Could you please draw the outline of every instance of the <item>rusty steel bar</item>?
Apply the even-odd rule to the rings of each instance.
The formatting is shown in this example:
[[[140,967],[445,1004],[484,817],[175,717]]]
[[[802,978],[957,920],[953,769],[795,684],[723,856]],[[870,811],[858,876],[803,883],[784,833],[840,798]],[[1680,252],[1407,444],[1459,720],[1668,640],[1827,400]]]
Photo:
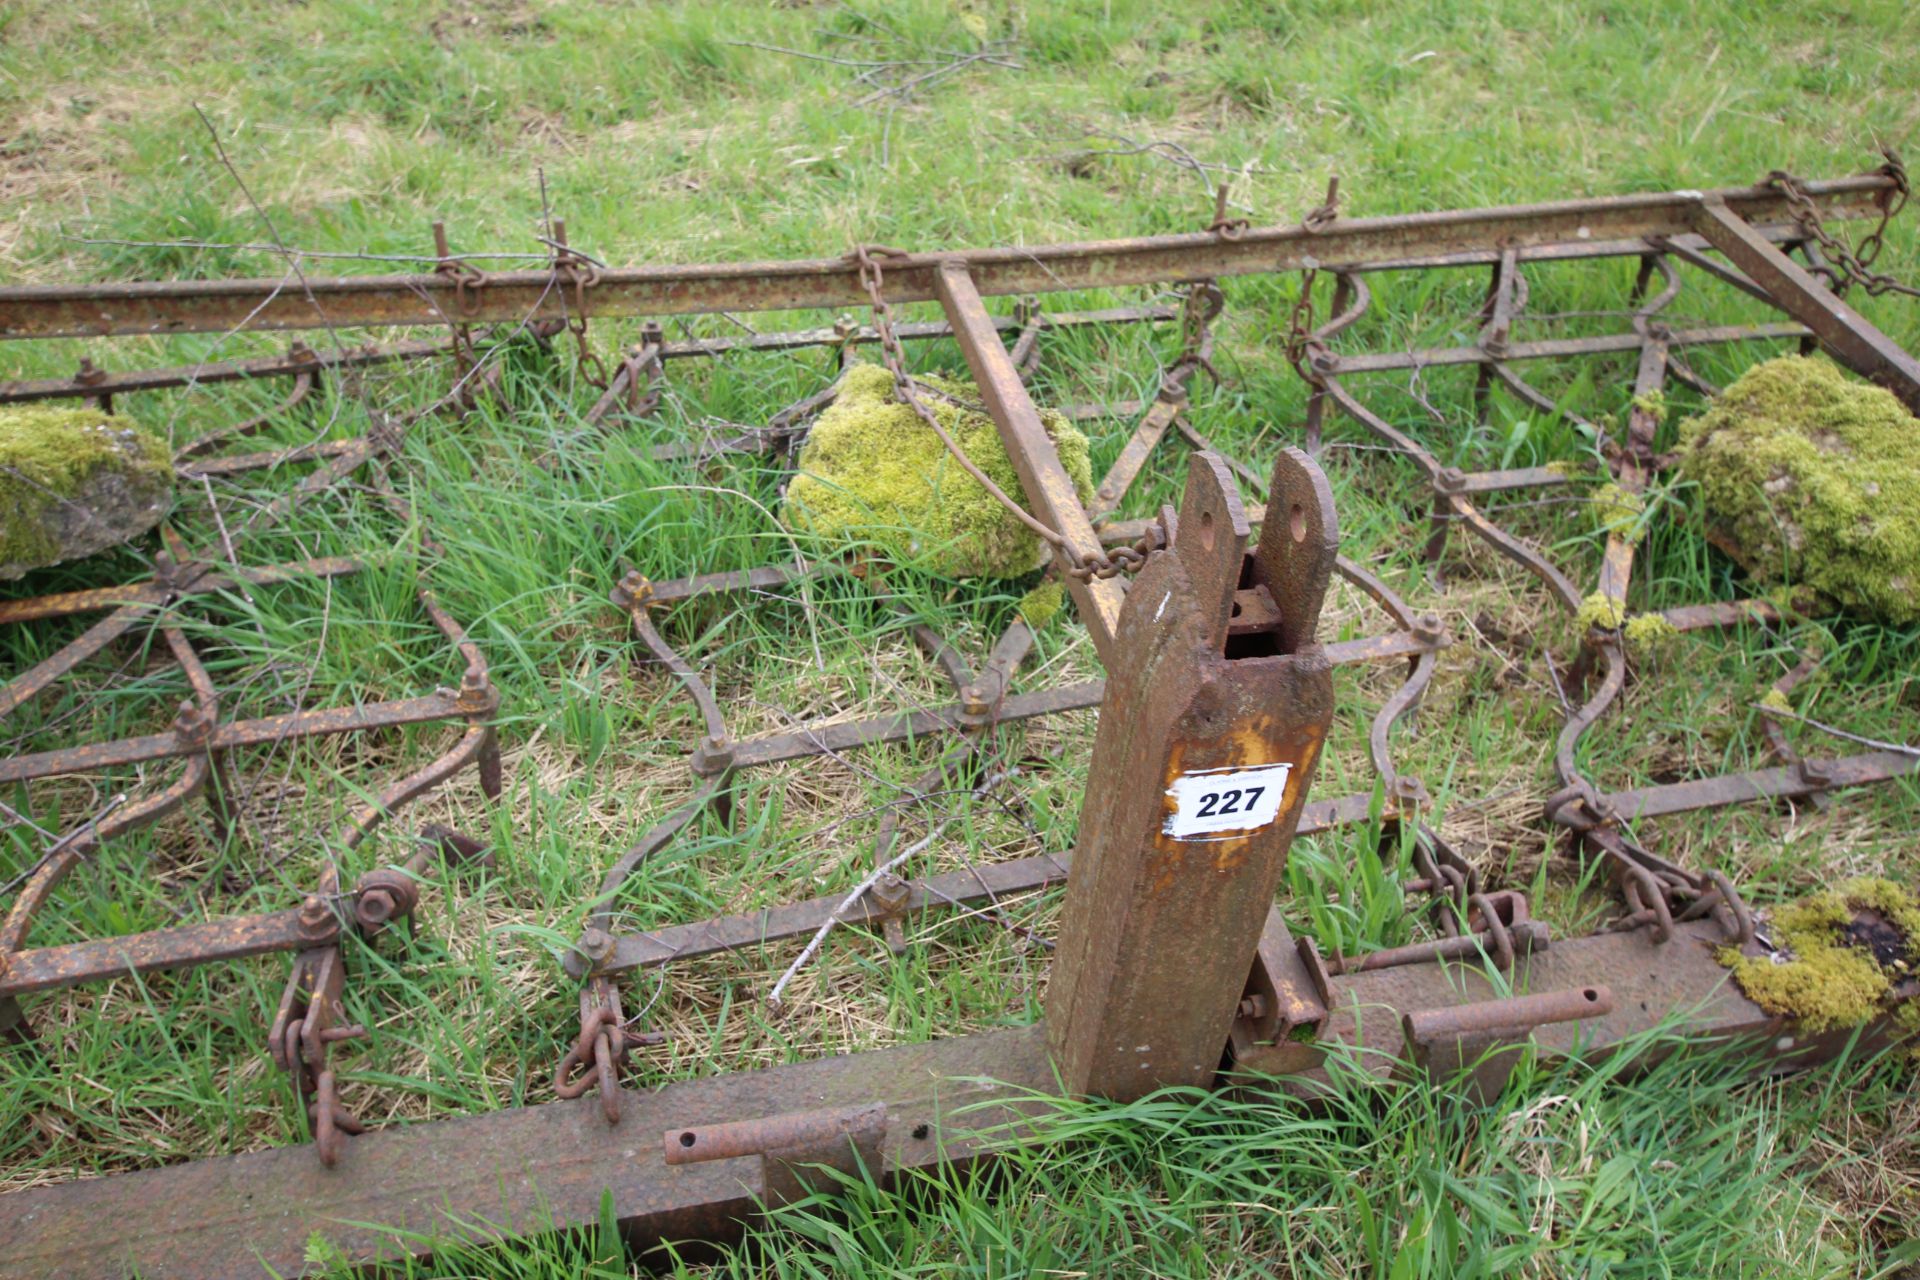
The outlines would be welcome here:
[[[1479,345],[1333,356],[1328,373],[1343,375],[1486,363],[1488,352]],[[1637,352],[1643,343],[1639,334],[1625,333],[1510,343],[1498,357],[1503,363]],[[1801,324],[1776,323],[1744,326],[1730,325],[1673,330],[1665,338],[1674,347],[1721,345],[1750,341],[1793,340],[1812,332]]]
[[[674,1126],[663,1133],[663,1162],[669,1166],[681,1166],[824,1145],[836,1139],[846,1139],[854,1130],[886,1117],[885,1103],[871,1103],[860,1107],[793,1112],[758,1120],[746,1120],[700,1126]]]
[[[266,914],[226,918],[134,934],[29,950],[0,957],[0,997],[26,995],[134,974],[143,974],[276,952],[295,951],[326,941],[338,932],[337,922],[330,914],[318,929],[302,920],[298,907]]]
[[[634,929],[608,936],[597,960],[580,964],[570,952],[568,971],[578,978],[589,973],[617,974],[813,934],[840,906],[845,894],[830,894],[744,913],[652,929]],[[906,917],[1046,889],[1065,882],[1074,857],[1071,850],[996,863],[982,863],[963,870],[904,880],[906,894],[897,910]],[[1303,808],[1295,835],[1304,836],[1368,822],[1373,815],[1371,791],[1327,799],[1310,799]],[[865,927],[880,922],[884,911],[864,896],[837,917],[845,924]],[[610,872],[603,896],[626,879],[626,871]],[[614,927],[610,917],[602,920],[603,931]],[[648,843],[657,850],[666,840],[652,841]],[[1385,817],[1395,815],[1390,799]]]
[[[463,717],[466,713],[456,697],[437,693],[418,698],[288,713],[220,724],[212,730],[210,749],[219,750],[275,743],[288,740]],[[171,732],[9,757],[0,761],[0,783],[111,768],[186,755],[181,735]]]
[[[17,1192],[0,1218],[0,1256],[23,1273],[116,1278],[135,1268],[155,1280],[179,1276],[209,1280],[302,1272],[316,1235],[355,1264],[421,1255],[438,1239],[491,1240],[518,1233],[592,1229],[609,1213],[634,1241],[727,1237],[757,1210],[738,1168],[723,1162],[668,1166],[665,1146],[634,1142],[634,1134],[675,1134],[731,1124],[783,1125],[795,1112],[848,1112],[882,1103],[888,1122],[878,1157],[888,1172],[969,1163],[986,1153],[980,1138],[1005,1126],[1058,1087],[1041,1025],[620,1091],[623,1122],[610,1127],[593,1097],[392,1128],[360,1137],[336,1169],[323,1172],[303,1149],[270,1150]],[[1612,1010],[1574,1022],[1540,1023],[1531,1037],[1543,1053],[1565,1054],[1578,1042],[1594,1054],[1680,1016],[1675,1029],[1691,1037],[1736,1040],[1751,1046],[1757,1071],[1807,1067],[1850,1050],[1853,1029],[1808,1036],[1744,999],[1712,955],[1717,929],[1697,923],[1678,926],[1695,945],[1656,950],[1637,932],[1578,938],[1523,959],[1514,984],[1544,991],[1605,986],[1613,995]],[[1314,1044],[1285,1041],[1244,1050],[1235,1071],[1317,1078],[1329,1053],[1384,1076],[1400,1062],[1403,1015],[1498,999],[1503,994],[1476,965],[1423,964],[1330,978],[1326,1022]],[[1864,1048],[1886,1042],[1895,1029],[1884,1018],[1865,1027]]]
[[[1070,876],[1048,997],[1048,1038],[1066,1090],[1129,1100],[1167,1084],[1204,1084],[1218,1063],[1333,714],[1331,669],[1314,637],[1339,540],[1327,479],[1301,451],[1288,449],[1277,460],[1268,496],[1275,514],[1250,552],[1251,533],[1232,475],[1217,455],[1194,455],[1170,554],[1152,555],[1129,591],[1108,666],[1106,687],[1080,829],[1080,855]],[[1259,633],[1232,635],[1234,607],[1263,597],[1281,606]]]
[[[278,565],[190,575],[191,581],[177,584],[148,581],[123,586],[85,589],[34,597],[0,601],[0,624],[19,623],[129,606],[156,608],[182,596],[231,590],[241,583],[253,586],[273,585],[303,577],[340,577],[363,571],[366,562],[352,557],[325,557]],[[9,708],[0,704],[0,715]]]
[[[1605,1016],[1614,1010],[1612,989],[1602,983],[1571,989],[1513,996],[1467,1004],[1406,1012],[1401,1021],[1409,1043],[1429,1043],[1445,1038],[1522,1029]]]
[[[936,287],[980,394],[994,422],[1035,516],[1064,539],[1066,549],[1086,560],[1099,560],[1102,546],[1018,372],[987,315],[980,293],[963,265],[947,261],[935,274]],[[1112,578],[1085,580],[1069,575],[1065,582],[1102,660],[1109,658],[1124,588]]]
[[[142,370],[113,372],[88,368],[74,377],[0,382],[0,404],[48,399],[108,395],[260,379],[308,375],[325,370],[360,367],[447,355],[452,349],[444,340],[405,341],[380,347],[370,343],[346,348],[316,350],[296,341],[285,355],[230,360]]]
[[[1920,413],[1920,363],[1758,232],[1747,217],[1716,192],[1696,202],[1693,227],[1767,293],[1777,305],[1808,327],[1840,362],[1861,375],[1892,390],[1914,413]]]
[[[799,261],[608,269],[572,289],[556,288],[556,270],[490,273],[477,286],[442,273],[308,278],[304,290],[287,290],[282,280],[176,281],[84,286],[17,286],[0,289],[0,338],[33,338],[565,320],[577,301],[594,317],[854,307],[868,301],[856,262],[846,257]],[[1557,246],[1568,256],[1591,256],[1620,242],[1693,234],[1699,192],[1669,192],[1470,210],[1335,220],[1329,224],[1246,229],[1231,236],[1206,232],[1106,241],[909,255],[886,269],[888,303],[932,300],[941,266],[958,263],[983,295],[1022,295],[1293,271],[1316,263],[1344,270],[1496,261],[1501,250]],[[1823,218],[1870,217],[1895,188],[1891,177],[1874,174],[1805,184]],[[1782,192],[1763,185],[1713,192],[1746,222],[1787,224],[1793,212]]]
[[[1621,820],[1629,821],[1771,799],[1795,799],[1821,791],[1881,783],[1920,773],[1920,757],[1905,752],[1873,751],[1843,757],[1809,758],[1794,766],[1766,768],[1700,779],[1621,790],[1606,794],[1603,798]]]

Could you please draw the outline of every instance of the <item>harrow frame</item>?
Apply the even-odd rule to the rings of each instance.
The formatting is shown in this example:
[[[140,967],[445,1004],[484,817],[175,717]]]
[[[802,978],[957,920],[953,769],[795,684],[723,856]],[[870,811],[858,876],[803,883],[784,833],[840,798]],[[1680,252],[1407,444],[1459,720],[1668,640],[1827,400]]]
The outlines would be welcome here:
[[[1456,523],[1526,569],[1570,613],[1585,597],[1549,557],[1483,513],[1479,496],[1567,483],[1548,469],[1460,473],[1366,405],[1352,381],[1379,372],[1474,364],[1482,412],[1494,387],[1556,412],[1514,366],[1532,359],[1632,352],[1642,401],[1674,377],[1707,391],[1682,354],[1700,344],[1786,340],[1819,347],[1920,409],[1920,365],[1823,283],[1819,248],[1778,186],[1761,186],[1372,219],[1338,218],[1331,203],[1299,225],[1022,249],[886,255],[885,302],[939,301],[945,323],[900,326],[900,337],[956,339],[1036,512],[1079,551],[1147,539],[1155,548],[1137,584],[1065,575],[1109,680],[1013,693],[1033,633],[1016,621],[977,666],[929,628],[915,636],[956,689],[948,706],[737,741],[711,688],[662,636],[655,613],[703,595],[776,587],[850,565],[805,562],[656,583],[632,573],[611,591],[642,650],[683,684],[706,728],[689,761],[695,792],[609,869],[567,970],[582,982],[580,1035],[556,1075],[561,1101],[359,1136],[329,1112],[325,1045],[338,1038],[339,929],[381,927],[406,879],[360,886],[346,915],[331,883],[300,909],[152,941],[136,970],[281,948],[301,952],[272,1050],[316,1094],[319,1159],[297,1148],[222,1158],[20,1194],[0,1232],[0,1266],[81,1274],[247,1274],[262,1263],[297,1271],[317,1227],[353,1258],[417,1249],[424,1234],[568,1229],[598,1222],[604,1196],[636,1237],[724,1236],[757,1210],[817,1187],[809,1166],[893,1171],[979,1157],[1049,1088],[1119,1097],[1259,1073],[1309,1088],[1330,1053],[1357,1051],[1369,1066],[1495,1086],[1523,1044],[1552,1054],[1619,1043],[1682,1011],[1688,1032],[1754,1041],[1766,1070],[1803,1066],[1840,1052],[1849,1034],[1806,1035],[1733,989],[1713,947],[1766,948],[1732,881],[1679,867],[1638,844],[1634,821],[1770,797],[1818,802],[1831,790],[1912,775],[1920,760],[1897,750],[1809,760],[1766,722],[1777,768],[1608,792],[1579,768],[1579,740],[1621,695],[1626,663],[1618,629],[1589,628],[1573,673],[1587,693],[1560,733],[1544,817],[1612,871],[1628,909],[1608,933],[1555,942],[1515,892],[1491,893],[1427,820],[1431,797],[1391,759],[1393,728],[1418,705],[1449,635],[1363,566],[1337,556],[1337,517],[1312,455],[1331,407],[1418,469],[1432,493],[1435,568]],[[1007,721],[1095,705],[1104,708],[1079,850],[922,878],[893,872],[901,806],[890,805],[863,892],[649,932],[624,931],[613,903],[625,879],[711,807],[726,816],[734,777],[756,766],[907,739],[951,743],[913,794],[923,797]],[[591,318],[857,306],[868,298],[856,259],[606,270],[558,244],[546,271],[485,274],[445,250],[432,274],[311,279],[300,292],[268,280],[0,289],[0,338],[441,325],[453,336],[174,369],[0,383],[0,401],[120,395],[191,383],[291,377],[297,402],[319,377],[359,365],[450,356],[460,392],[486,380],[470,327],[493,323],[584,337]],[[621,1080],[634,1037],[619,1001],[619,975],[851,922],[898,930],[911,914],[978,905],[1010,928],[1000,897],[1067,881],[1048,1019],[1039,1025],[639,1090]],[[1269,476],[1217,453],[1184,414],[1193,378],[1210,369],[1219,278],[1303,272],[1290,355],[1310,391],[1302,438]],[[1292,835],[1380,818],[1411,829],[1435,941],[1359,957],[1322,957],[1270,904]],[[1075,500],[1024,385],[1049,327],[1179,322],[1183,349],[1149,404],[1068,407],[1069,416],[1139,415],[1091,510]],[[1490,267],[1477,342],[1423,352],[1344,352],[1337,341],[1368,309],[1370,272]],[[1161,779],[1248,762],[1293,770],[1279,818],[1197,863],[1141,824]],[[356,832],[469,762],[499,791],[492,694],[479,652],[423,590],[421,604],[469,664],[462,692],[338,717],[303,711],[285,732],[327,732],[412,718],[464,721],[461,743],[355,820]],[[1637,258],[1628,334],[1515,342],[1530,263]],[[848,319],[827,328],[671,343],[654,323],[606,376],[588,421],[607,429],[656,403],[668,362],[740,349],[854,348],[881,335]],[[1330,709],[1316,691],[1334,665],[1404,661],[1407,675],[1372,717],[1367,749],[1383,793],[1306,798]],[[0,763],[0,781],[134,758],[186,758],[183,780],[143,805],[178,805],[219,769],[219,752],[267,731],[218,723],[214,693],[196,678],[197,705],[164,741],[85,747]],[[0,622],[103,607],[134,621],[234,577],[180,554],[148,584],[0,606]],[[1785,323],[1669,330],[1658,317],[1679,290],[1684,265],[1785,312]],[[20,949],[27,920],[59,875],[6,930],[0,998],[114,972],[85,945],[58,956]],[[1196,450],[1182,507],[1148,523],[1111,518],[1170,433]],[[823,393],[734,436],[657,447],[662,459],[793,451]],[[1393,623],[1384,634],[1322,646],[1313,623],[1335,572],[1373,600]],[[1037,294],[1148,283],[1185,285],[1186,304],[1048,316]],[[1803,188],[1826,219],[1875,216],[1905,192],[1893,169]],[[1637,494],[1656,469],[1651,413],[1639,407],[1605,453],[1616,484]],[[1666,610],[1679,630],[1777,623],[1772,605],[1736,600]],[[398,452],[398,434],[311,451],[333,479]],[[1624,602],[1635,548],[1610,536],[1596,590]],[[113,639],[105,625],[56,671],[8,688],[8,711]],[[1311,327],[1311,287],[1320,272],[1334,278],[1332,318]],[[243,572],[248,582],[355,568],[318,563]],[[1021,296],[1015,316],[990,316],[984,297]],[[192,648],[171,628],[165,640],[191,674]],[[1898,1034],[1885,1020],[1855,1032],[1878,1044]]]

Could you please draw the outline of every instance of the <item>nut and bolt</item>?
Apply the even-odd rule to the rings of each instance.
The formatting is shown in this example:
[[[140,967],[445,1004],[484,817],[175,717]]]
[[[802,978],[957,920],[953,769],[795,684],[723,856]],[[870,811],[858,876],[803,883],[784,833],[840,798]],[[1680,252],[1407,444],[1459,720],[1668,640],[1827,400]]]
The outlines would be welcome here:
[[[183,745],[190,747],[204,746],[211,738],[212,718],[192,699],[182,701],[172,725],[173,732]]]
[[[902,877],[892,872],[877,879],[868,891],[876,906],[887,916],[897,915],[904,909],[909,898],[910,886]]]
[[[458,708],[466,712],[484,711],[490,709],[494,701],[493,691],[485,669],[477,663],[468,666],[463,675],[461,684],[455,701]]]
[[[304,938],[314,941],[324,941],[336,936],[338,931],[338,922],[324,898],[316,894],[310,894],[305,897],[300,908],[298,918],[299,931]]]
[[[629,609],[648,600],[652,594],[650,581],[638,571],[630,571],[621,578],[611,593],[611,599],[618,608]]]
[[[1437,476],[1437,486],[1444,492],[1452,493],[1458,492],[1464,488],[1467,482],[1467,475],[1463,470],[1457,467],[1450,466],[1442,469]]]
[[[615,950],[615,939],[609,932],[595,925],[584,930],[576,949],[596,966],[610,957]]]

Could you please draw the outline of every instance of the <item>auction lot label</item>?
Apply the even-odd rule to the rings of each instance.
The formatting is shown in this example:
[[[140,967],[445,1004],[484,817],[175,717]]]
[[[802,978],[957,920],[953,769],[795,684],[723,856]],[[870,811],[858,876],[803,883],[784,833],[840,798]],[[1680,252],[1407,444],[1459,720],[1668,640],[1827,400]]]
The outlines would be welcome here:
[[[1163,834],[1178,840],[1225,839],[1267,826],[1278,818],[1291,763],[1249,767],[1230,767],[1195,771],[1180,775],[1166,793],[1174,802],[1174,810],[1163,826]]]

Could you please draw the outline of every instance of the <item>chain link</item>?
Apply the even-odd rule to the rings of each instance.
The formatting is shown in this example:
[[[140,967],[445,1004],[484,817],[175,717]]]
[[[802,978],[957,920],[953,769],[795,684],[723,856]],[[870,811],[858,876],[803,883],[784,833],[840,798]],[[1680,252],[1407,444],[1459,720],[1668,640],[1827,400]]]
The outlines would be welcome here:
[[[1314,329],[1314,308],[1312,290],[1318,274],[1318,267],[1307,267],[1302,273],[1300,292],[1291,313],[1289,327],[1284,349],[1286,357],[1301,379],[1311,385],[1318,385],[1318,379],[1310,372],[1309,349]]]
[[[1065,576],[1083,582],[1110,578],[1139,569],[1151,552],[1167,545],[1165,533],[1156,520],[1134,543],[1089,556],[1071,545],[1065,536],[1038,519],[1010,497],[964,453],[919,394],[923,389],[960,408],[972,408],[951,396],[918,382],[906,370],[903,348],[893,326],[890,307],[884,296],[883,258],[898,260],[909,256],[902,250],[878,245],[856,245],[846,257],[856,265],[869,300],[884,365],[893,378],[897,394],[933,432],[963,469],[994,499],[1047,544],[1062,558]]]
[[[1857,249],[1825,229],[1817,204],[1799,179],[1784,170],[1771,170],[1766,184],[1782,192],[1801,231],[1818,243],[1837,268],[1831,266],[1819,271],[1833,282],[1836,292],[1843,292],[1849,284],[1858,283],[1871,297],[1890,292],[1920,298],[1920,289],[1871,268],[1884,246],[1884,234],[1890,220],[1904,208],[1911,190],[1901,158],[1890,149],[1883,152],[1887,161],[1876,171],[1894,180],[1894,191],[1882,201],[1879,221],[1874,230],[1862,239]]]

